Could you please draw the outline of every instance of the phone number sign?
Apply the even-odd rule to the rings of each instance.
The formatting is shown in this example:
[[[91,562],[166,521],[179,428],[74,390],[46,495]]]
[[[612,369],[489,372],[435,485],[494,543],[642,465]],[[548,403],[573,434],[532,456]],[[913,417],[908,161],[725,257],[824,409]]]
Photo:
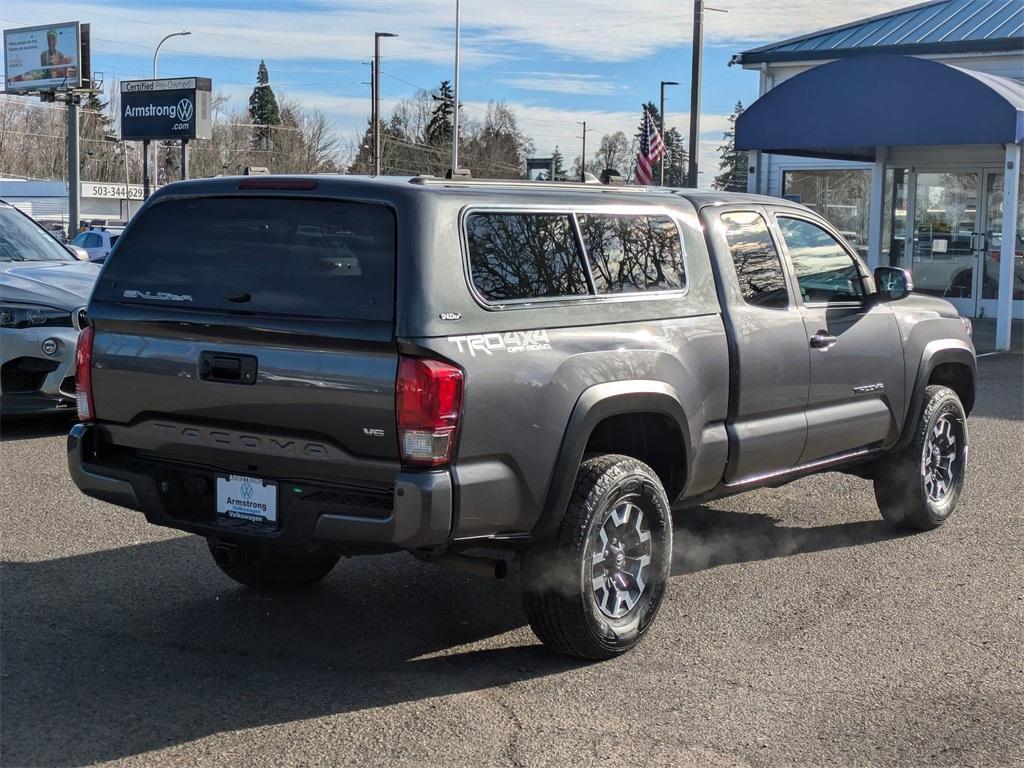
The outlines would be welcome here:
[[[108,183],[82,182],[80,195],[84,198],[115,199],[126,199],[125,185],[112,184]],[[127,192],[127,200],[143,200],[143,185],[128,185]]]

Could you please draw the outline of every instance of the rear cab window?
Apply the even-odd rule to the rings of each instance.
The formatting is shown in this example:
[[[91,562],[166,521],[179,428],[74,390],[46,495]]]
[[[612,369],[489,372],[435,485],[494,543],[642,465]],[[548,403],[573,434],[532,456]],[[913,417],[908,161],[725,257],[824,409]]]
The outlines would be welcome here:
[[[753,306],[775,309],[788,309],[789,298],[781,260],[765,220],[759,213],[751,211],[736,211],[719,213],[722,234],[728,246],[735,270],[738,284],[745,302]]]
[[[488,303],[498,304],[558,299],[565,300],[658,291],[682,291],[687,287],[682,238],[676,222],[666,214],[641,213],[492,211],[471,211],[466,218],[465,230],[471,280],[478,295]]]
[[[172,306],[187,309],[390,322],[394,313],[395,256],[395,218],[392,210],[380,205],[319,199],[256,197],[172,199],[150,206],[124,234],[96,289],[97,298],[112,301]]]

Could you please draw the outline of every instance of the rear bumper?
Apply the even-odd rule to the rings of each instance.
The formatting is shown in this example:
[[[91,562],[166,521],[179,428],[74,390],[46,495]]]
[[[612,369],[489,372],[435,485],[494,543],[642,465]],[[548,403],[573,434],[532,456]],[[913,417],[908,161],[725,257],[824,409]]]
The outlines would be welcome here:
[[[140,463],[112,465],[97,454],[95,428],[87,423],[73,425],[67,440],[68,467],[73,481],[86,495],[123,507],[143,512],[150,523],[229,541],[259,543],[277,548],[306,551],[344,551],[430,548],[444,545],[451,535],[453,515],[452,481],[449,472],[397,473],[389,503],[372,510],[351,503],[318,497],[280,499],[280,526],[272,527],[201,513],[210,500],[205,496],[183,499],[180,488]],[[214,476],[215,470],[191,471],[185,473],[191,477]]]

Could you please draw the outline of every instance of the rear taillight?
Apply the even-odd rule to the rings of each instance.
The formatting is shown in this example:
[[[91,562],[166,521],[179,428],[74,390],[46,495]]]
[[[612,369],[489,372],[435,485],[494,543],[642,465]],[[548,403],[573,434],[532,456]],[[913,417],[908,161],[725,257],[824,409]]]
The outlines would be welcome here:
[[[93,327],[87,326],[80,332],[77,343],[76,356],[76,394],[77,416],[80,421],[91,421],[95,416],[91,377],[92,354],[94,331]]]
[[[451,460],[457,436],[462,403],[464,377],[460,369],[447,363],[422,358],[400,357],[396,390],[397,427],[401,457],[405,464],[424,466],[440,466]]]

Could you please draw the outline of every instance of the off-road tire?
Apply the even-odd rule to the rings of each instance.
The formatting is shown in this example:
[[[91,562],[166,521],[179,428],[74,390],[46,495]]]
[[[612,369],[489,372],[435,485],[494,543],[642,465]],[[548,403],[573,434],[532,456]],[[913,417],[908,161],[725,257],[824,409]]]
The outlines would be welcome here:
[[[877,503],[883,518],[893,527],[924,531],[938,528],[953,514],[963,488],[966,471],[969,438],[965,411],[956,393],[945,386],[931,385],[926,388],[921,413],[915,426],[913,438],[905,449],[881,459],[874,468],[874,490]],[[929,463],[937,446],[937,429],[954,435],[955,441],[952,461],[950,465],[948,488],[940,496],[935,492],[934,480],[928,481]]]
[[[619,655],[633,648],[652,626],[668,584],[671,564],[672,532],[670,505],[661,482],[653,470],[641,461],[628,456],[605,454],[586,459],[580,467],[571,499],[554,540],[537,544],[528,551],[523,566],[523,602],[531,627],[543,643],[559,653],[586,659],[601,660]],[[640,509],[649,533],[650,564],[643,570],[644,584],[634,605],[622,617],[612,618],[599,608],[594,573],[594,552],[611,552],[607,544],[601,544],[600,533],[613,511],[623,509],[623,503]]]
[[[309,586],[318,582],[328,575],[340,559],[336,556],[322,556],[302,555],[243,545],[239,549],[239,562],[231,564],[219,563],[214,551],[217,545],[216,539],[208,538],[207,543],[216,565],[229,577],[242,585],[263,591],[291,590]]]

